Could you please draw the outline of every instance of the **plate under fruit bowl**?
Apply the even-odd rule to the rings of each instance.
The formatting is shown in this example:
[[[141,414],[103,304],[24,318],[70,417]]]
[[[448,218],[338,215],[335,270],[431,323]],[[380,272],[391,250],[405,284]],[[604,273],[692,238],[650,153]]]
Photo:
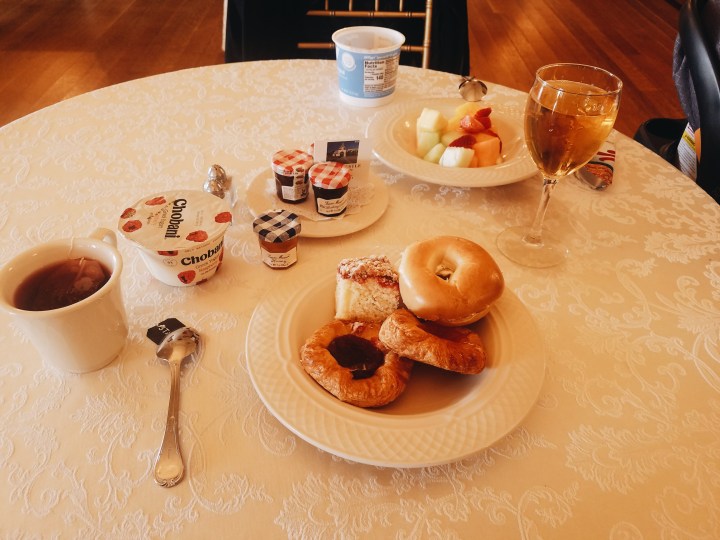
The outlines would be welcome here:
[[[502,162],[496,165],[473,168],[448,168],[424,160],[415,154],[416,140],[415,128],[417,119],[424,107],[432,108],[441,112],[447,118],[452,117],[456,108],[465,101],[455,98],[437,98],[399,103],[377,114],[372,120],[367,130],[367,137],[372,141],[374,154],[381,162],[398,171],[431,183],[459,187],[488,187],[508,184],[523,180],[536,173],[537,169],[524,143],[523,128],[523,112],[488,101],[482,105],[492,108],[491,118],[493,123],[493,128],[500,136],[502,143]]]
[[[389,467],[419,467],[443,464],[459,460],[493,444],[516,427],[535,403],[544,379],[545,355],[541,337],[530,314],[520,300],[507,289],[485,318],[474,327],[482,337],[488,353],[488,366],[479,375],[460,375],[420,364],[415,365],[405,392],[393,403],[379,409],[364,409],[343,403],[327,392],[304,371],[299,360],[299,351],[306,338],[334,317],[335,274],[328,274],[326,265],[323,271],[313,266],[284,281],[257,306],[249,325],[246,341],[247,366],[254,387],[268,410],[291,431],[307,442],[325,451],[356,462]]]

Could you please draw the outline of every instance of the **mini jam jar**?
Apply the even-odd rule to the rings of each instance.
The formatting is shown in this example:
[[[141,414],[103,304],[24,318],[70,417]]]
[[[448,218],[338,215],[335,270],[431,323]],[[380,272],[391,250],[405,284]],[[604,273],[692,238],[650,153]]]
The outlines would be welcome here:
[[[297,215],[286,210],[269,210],[256,218],[253,222],[253,229],[258,236],[262,260],[269,267],[275,269],[283,269],[292,266],[297,260],[297,247],[301,224]]]
[[[349,169],[342,164],[337,162],[328,161],[317,163],[311,167],[309,173],[310,183],[312,184],[315,197],[316,207],[318,213],[325,216],[338,216],[345,212],[347,207],[348,195],[348,186],[352,177]]]
[[[302,202],[307,199],[309,191],[308,171],[313,164],[313,157],[306,152],[299,150],[280,150],[273,154],[271,164],[275,179],[277,196],[284,202],[294,204]]]

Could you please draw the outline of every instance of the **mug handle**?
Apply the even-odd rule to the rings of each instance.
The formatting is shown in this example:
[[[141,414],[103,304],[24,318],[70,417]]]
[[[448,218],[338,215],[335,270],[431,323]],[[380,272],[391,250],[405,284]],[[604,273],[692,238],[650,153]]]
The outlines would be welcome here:
[[[109,229],[105,228],[98,228],[89,235],[90,238],[97,239],[110,244],[115,247],[117,246],[117,241],[115,233]]]

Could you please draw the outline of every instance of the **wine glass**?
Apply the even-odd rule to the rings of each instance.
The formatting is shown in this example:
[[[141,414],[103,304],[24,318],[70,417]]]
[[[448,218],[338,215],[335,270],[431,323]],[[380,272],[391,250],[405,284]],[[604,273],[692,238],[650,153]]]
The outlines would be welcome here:
[[[537,70],[534,83],[529,93],[524,114],[525,141],[532,157],[543,176],[543,185],[540,203],[531,227],[516,226],[506,229],[497,237],[497,246],[504,255],[521,265],[539,268],[554,266],[566,258],[568,250],[558,239],[543,231],[543,223],[550,197],[559,180],[583,166],[592,158],[611,131],[617,115],[622,85],[621,80],[606,70],[588,65],[559,63],[543,66]]]

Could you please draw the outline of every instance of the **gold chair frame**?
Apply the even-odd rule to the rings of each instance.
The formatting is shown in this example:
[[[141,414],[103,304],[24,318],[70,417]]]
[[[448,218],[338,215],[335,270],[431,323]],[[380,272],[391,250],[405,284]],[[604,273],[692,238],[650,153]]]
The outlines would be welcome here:
[[[405,0],[398,0],[398,9],[394,11],[380,9],[380,0],[375,0],[374,10],[353,10],[353,0],[348,0],[348,6],[346,10],[329,10],[329,0],[325,0],[325,8],[321,10],[309,10],[306,15],[312,17],[350,17],[374,19],[386,19],[405,18],[424,20],[423,40],[422,45],[415,45],[405,44],[401,47],[401,51],[416,53],[422,53],[422,68],[429,68],[429,62],[431,42],[432,0],[425,0],[425,11],[405,11]],[[329,42],[301,42],[297,45],[299,49],[333,49],[335,45]]]

